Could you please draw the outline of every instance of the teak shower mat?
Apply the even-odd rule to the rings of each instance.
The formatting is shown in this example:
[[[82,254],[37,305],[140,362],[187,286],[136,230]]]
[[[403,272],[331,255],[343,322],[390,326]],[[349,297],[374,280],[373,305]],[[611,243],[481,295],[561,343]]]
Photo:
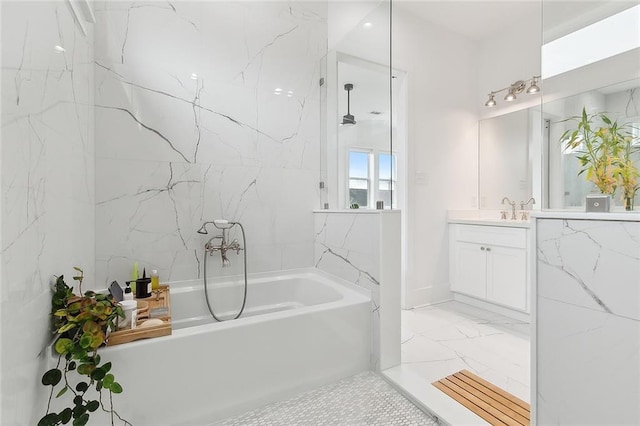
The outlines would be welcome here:
[[[530,425],[530,405],[509,393],[466,370],[462,370],[433,383],[433,385],[488,422],[492,425]]]

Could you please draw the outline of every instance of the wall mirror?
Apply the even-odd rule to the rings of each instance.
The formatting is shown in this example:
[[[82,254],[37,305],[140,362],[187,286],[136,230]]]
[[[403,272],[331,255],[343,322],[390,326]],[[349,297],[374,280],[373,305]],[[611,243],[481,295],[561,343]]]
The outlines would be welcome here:
[[[535,124],[535,110],[530,108],[479,121],[479,208],[484,209],[490,209],[494,210],[504,208],[500,201],[506,196],[517,202],[526,201],[533,196],[532,161],[533,142],[539,132]]]
[[[586,195],[596,189],[579,173],[578,152],[565,152],[559,138],[571,123],[566,119],[580,114],[583,107],[590,113],[606,113],[608,117],[621,123],[630,123],[637,131],[640,102],[640,47],[635,47],[608,57],[576,59],[576,66],[545,77],[545,63],[554,62],[544,46],[542,52],[543,76],[543,93],[541,105],[480,121],[479,126],[479,209],[502,209],[501,199],[506,195],[518,202],[533,196],[538,203],[532,208],[557,209],[572,208],[583,209]],[[583,4],[572,2],[545,2],[543,21],[543,35],[546,44],[567,36],[570,40],[578,32],[633,8],[640,8],[636,2],[595,1]],[[576,39],[571,51],[588,51],[593,47],[587,41]],[[640,37],[640,29],[636,26],[622,33],[624,37]],[[592,36],[607,41],[608,34],[597,31]],[[621,195],[617,193],[614,198],[614,207],[622,205]],[[637,193],[634,201],[637,207],[639,198]],[[618,43],[612,38],[609,43]],[[638,161],[637,152],[633,158]]]
[[[600,193],[594,183],[587,180],[585,174],[578,175],[582,168],[578,158],[585,152],[584,142],[574,149],[564,148],[561,137],[566,130],[575,129],[577,124],[571,117],[581,116],[583,108],[589,115],[602,113],[613,122],[617,122],[620,128],[626,128],[633,138],[631,158],[636,165],[640,165],[640,141],[639,137],[640,119],[640,80],[636,79],[549,102],[543,105],[545,124],[544,130],[547,135],[548,145],[544,147],[547,158],[546,204],[550,209],[583,208],[585,204],[585,196],[590,193]],[[622,188],[618,187],[612,201],[615,206],[622,206],[624,202]],[[607,124],[595,118],[592,126],[607,127]]]

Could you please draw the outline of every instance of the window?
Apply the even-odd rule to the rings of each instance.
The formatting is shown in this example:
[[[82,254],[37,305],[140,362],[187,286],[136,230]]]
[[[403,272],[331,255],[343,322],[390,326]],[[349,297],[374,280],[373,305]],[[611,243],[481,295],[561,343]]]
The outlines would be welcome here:
[[[370,169],[369,165],[370,161],[370,153],[363,151],[355,151],[351,150],[349,154],[349,206],[355,203],[362,207],[369,207],[370,191]]]
[[[376,201],[383,201],[385,208],[397,208],[396,186],[397,174],[397,159],[395,154],[381,153],[377,151],[362,149],[351,149],[349,153],[349,159],[348,207],[357,202],[360,208],[375,208]]]
[[[377,200],[383,200],[385,208],[392,206],[393,208],[397,208],[396,186],[397,174],[396,154],[378,154],[378,195]],[[392,195],[393,197],[393,204],[392,201]]]

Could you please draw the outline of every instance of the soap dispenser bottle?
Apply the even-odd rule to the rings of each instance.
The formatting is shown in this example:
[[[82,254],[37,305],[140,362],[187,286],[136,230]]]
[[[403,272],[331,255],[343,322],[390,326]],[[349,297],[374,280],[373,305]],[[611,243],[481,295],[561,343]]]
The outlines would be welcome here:
[[[130,282],[126,282],[126,288],[124,292],[124,300],[134,300],[132,290],[130,286]]]

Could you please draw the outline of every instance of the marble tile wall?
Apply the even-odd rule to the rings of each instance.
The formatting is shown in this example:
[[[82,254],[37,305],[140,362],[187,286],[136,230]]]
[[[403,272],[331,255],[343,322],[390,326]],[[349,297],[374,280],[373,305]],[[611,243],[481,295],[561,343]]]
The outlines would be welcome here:
[[[230,1],[136,2],[96,2],[95,74],[96,78],[96,274],[99,283],[128,279],[132,263],[137,260],[143,268],[158,269],[162,280],[191,279],[201,277],[205,237],[196,233],[203,221],[221,218],[243,222],[247,235],[249,273],[310,266],[313,262],[313,209],[319,207],[320,153],[320,60],[326,53],[326,2],[234,2]],[[242,261],[233,254],[231,268],[216,269],[215,274],[240,274]]]
[[[624,221],[545,219],[538,218],[537,223],[537,276],[536,343],[536,399],[538,424],[640,424],[640,274],[640,221]]]
[[[93,33],[89,25],[85,36],[75,22],[66,2],[40,2],[4,1],[0,3],[2,51],[1,88],[2,122],[0,130],[1,140],[1,271],[1,326],[2,354],[1,425],[34,424],[45,413],[42,401],[44,389],[39,381],[43,349],[51,338],[48,327],[50,307],[49,279],[53,274],[71,276],[74,264],[83,267],[87,278],[85,288],[93,287],[94,265],[94,203],[93,72]],[[65,52],[56,52],[55,45],[65,48]]]
[[[372,335],[371,368],[377,371],[400,363],[400,239],[400,212],[346,212],[318,212],[314,213],[315,229],[315,238],[314,261],[315,267],[346,280],[369,291],[372,299],[371,315]],[[393,236],[398,236],[397,242]]]

